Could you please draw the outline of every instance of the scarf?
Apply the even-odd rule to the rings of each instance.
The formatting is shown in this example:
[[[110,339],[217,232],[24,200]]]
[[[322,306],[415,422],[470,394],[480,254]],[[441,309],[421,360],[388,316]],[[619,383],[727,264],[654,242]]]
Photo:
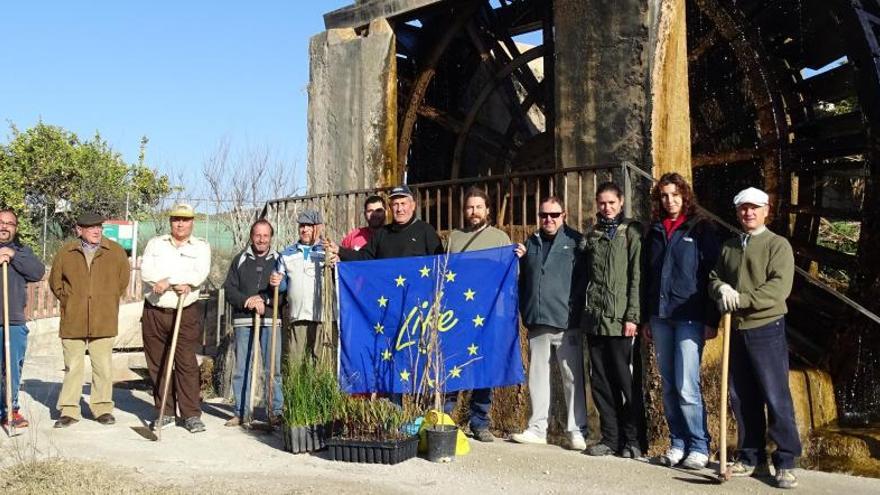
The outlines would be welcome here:
[[[609,238],[613,238],[620,223],[623,218],[622,212],[615,217],[610,219],[609,219],[600,214],[597,214],[597,221],[596,228],[604,232]]]

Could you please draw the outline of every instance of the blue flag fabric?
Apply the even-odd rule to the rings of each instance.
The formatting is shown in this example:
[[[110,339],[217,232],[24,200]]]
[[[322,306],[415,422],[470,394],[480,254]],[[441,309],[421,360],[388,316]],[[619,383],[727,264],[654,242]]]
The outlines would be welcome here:
[[[338,280],[340,312],[340,358],[339,377],[342,388],[349,393],[379,392],[386,393],[432,392],[439,376],[441,389],[447,392],[512,385],[524,382],[518,327],[517,259],[511,246],[454,254],[338,263]],[[431,351],[429,326],[434,322],[437,326],[440,345],[440,372],[431,371],[427,366]],[[434,309],[434,294],[440,294],[439,303]]]

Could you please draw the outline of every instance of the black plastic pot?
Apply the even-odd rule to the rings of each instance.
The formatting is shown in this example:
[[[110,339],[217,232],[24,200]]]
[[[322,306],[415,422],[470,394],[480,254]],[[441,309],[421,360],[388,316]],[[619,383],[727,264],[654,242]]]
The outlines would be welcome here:
[[[328,449],[330,460],[349,462],[384,464],[393,465],[415,457],[418,449],[418,435],[400,440],[378,441],[351,440],[340,438],[333,438],[326,441]]]
[[[455,425],[435,425],[425,429],[427,444],[427,459],[432,462],[449,462],[454,461],[458,429]]]
[[[300,426],[294,427],[284,424],[282,430],[282,435],[285,451],[295,454],[321,450],[325,448],[327,439],[331,436],[331,429],[330,425],[322,425]]]

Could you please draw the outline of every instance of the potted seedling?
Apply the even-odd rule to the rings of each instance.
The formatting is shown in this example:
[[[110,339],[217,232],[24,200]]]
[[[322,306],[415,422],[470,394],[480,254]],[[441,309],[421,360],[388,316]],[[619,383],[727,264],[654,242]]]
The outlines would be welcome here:
[[[406,433],[404,426],[410,422],[415,414],[411,406],[401,407],[384,398],[366,398],[354,396],[346,396],[340,403],[338,413],[340,426],[339,435],[327,441],[330,459],[349,462],[388,464],[396,464],[415,457],[418,449],[418,436]]]
[[[344,396],[339,388],[335,374],[329,367],[316,364],[310,359],[305,359],[300,363],[288,362],[283,383],[284,419],[282,430],[285,450],[294,454],[315,451],[325,448],[326,440],[332,436],[333,425]]]

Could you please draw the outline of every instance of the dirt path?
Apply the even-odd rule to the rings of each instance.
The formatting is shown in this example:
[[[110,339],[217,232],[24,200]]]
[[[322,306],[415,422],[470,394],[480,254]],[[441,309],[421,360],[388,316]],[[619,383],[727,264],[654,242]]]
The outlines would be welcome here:
[[[282,493],[441,493],[445,494],[536,493],[693,493],[767,493],[779,491],[758,479],[737,479],[722,485],[714,484],[711,471],[696,473],[663,468],[643,462],[613,458],[592,458],[552,446],[522,446],[503,441],[487,444],[472,443],[472,453],[444,466],[417,459],[395,466],[358,465],[328,461],[323,456],[291,455],[283,451],[278,437],[222,427],[231,407],[216,403],[205,404],[203,418],[209,430],[195,436],[178,427],[164,431],[162,442],[149,441],[135,431],[154,415],[148,391],[117,387],[114,398],[117,402],[117,425],[105,427],[87,419],[65,430],[53,430],[49,407],[56,401],[63,371],[58,357],[29,357],[24,373],[26,391],[22,395],[22,409],[33,424],[21,437],[0,439],[0,455],[4,459],[53,456],[94,461],[122,468],[137,480],[206,493],[238,492],[267,494]],[[797,493],[844,493],[848,495],[880,493],[880,480],[817,472],[798,470],[801,486]]]

